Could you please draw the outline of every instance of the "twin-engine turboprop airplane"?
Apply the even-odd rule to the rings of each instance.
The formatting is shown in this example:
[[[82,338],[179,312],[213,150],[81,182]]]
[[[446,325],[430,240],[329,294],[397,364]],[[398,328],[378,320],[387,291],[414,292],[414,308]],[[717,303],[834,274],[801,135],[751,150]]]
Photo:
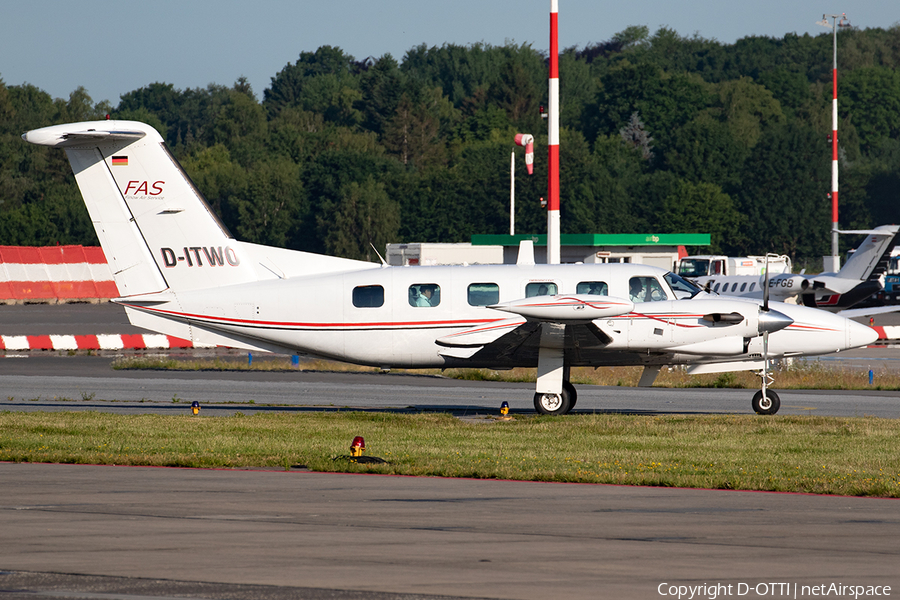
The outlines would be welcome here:
[[[669,271],[644,265],[618,264],[395,267],[256,245],[235,240],[220,223],[152,127],[135,121],[102,121],[53,126],[25,133],[25,141],[65,149],[122,297],[117,299],[134,325],[207,344],[317,356],[373,366],[417,368],[474,367],[505,369],[517,366],[538,367],[534,408],[543,414],[563,414],[574,408],[577,394],[568,377],[572,366],[644,365],[642,384],[650,386],[662,365],[691,365],[732,370],[765,370],[768,358],[834,352],[871,343],[878,337],[872,329],[817,309],[773,303],[771,307],[740,299],[714,298]],[[778,411],[778,397],[764,387],[752,400],[755,411],[768,414]]]
[[[834,312],[850,317],[895,311],[897,307],[851,309],[857,304],[881,290],[883,286],[879,279],[886,271],[890,258],[891,251],[898,241],[900,225],[882,225],[871,230],[851,231],[841,231],[848,234],[866,234],[865,239],[837,273],[825,273],[810,275],[785,273],[772,275],[767,278],[747,275],[717,276],[704,276],[691,280],[705,290],[724,295],[761,299],[763,295],[763,286],[767,285],[770,298],[777,301],[785,301],[792,298],[798,298],[801,304]]]

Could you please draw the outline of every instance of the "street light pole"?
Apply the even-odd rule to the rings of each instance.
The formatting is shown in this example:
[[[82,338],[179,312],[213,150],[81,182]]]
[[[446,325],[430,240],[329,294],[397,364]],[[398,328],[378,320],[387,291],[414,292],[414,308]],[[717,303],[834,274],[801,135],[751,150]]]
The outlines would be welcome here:
[[[831,265],[825,265],[825,271],[837,272],[840,267],[840,262],[838,242],[839,229],[838,220],[838,139],[837,135],[838,121],[837,96],[837,35],[838,27],[851,27],[845,13],[839,15],[832,15],[824,14],[822,20],[815,23],[833,30],[833,88],[832,111],[832,179],[831,192],[832,218],[832,246]],[[827,22],[830,17],[832,22]]]

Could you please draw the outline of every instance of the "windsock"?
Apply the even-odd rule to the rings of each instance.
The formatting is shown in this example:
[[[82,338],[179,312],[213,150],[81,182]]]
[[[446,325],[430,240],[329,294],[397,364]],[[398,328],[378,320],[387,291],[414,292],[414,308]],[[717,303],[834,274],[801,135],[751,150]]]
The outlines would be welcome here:
[[[529,174],[533,174],[534,151],[533,147],[534,139],[531,134],[516,134],[515,138],[515,142],[517,145],[525,147],[525,161],[528,173]]]

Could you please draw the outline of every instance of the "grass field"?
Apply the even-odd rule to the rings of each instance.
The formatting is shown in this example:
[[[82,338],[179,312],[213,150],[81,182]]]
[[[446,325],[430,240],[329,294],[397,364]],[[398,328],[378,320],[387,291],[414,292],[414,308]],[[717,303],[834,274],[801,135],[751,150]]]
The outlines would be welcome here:
[[[762,419],[754,415],[710,416],[569,415],[564,417],[519,416],[507,422],[495,419],[461,420],[446,414],[377,414],[360,412],[238,415],[229,417],[138,415],[128,416],[91,412],[0,412],[0,461],[207,467],[267,466],[285,468],[300,464],[317,471],[364,472],[409,475],[803,492],[819,494],[900,497],[900,420],[872,418],[770,417]],[[366,454],[386,459],[386,464],[356,464],[346,459],[352,438],[363,435],[368,447]]]

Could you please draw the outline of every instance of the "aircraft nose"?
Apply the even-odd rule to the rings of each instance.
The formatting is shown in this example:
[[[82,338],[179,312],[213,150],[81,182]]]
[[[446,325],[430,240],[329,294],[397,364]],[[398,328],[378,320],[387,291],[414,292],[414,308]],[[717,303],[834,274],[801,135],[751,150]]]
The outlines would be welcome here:
[[[848,319],[847,334],[848,348],[854,348],[868,345],[873,343],[878,339],[879,335],[876,330],[870,327]]]
[[[758,326],[758,330],[760,334],[767,332],[771,333],[785,328],[792,324],[794,320],[783,313],[775,310],[769,310],[759,312]]]

